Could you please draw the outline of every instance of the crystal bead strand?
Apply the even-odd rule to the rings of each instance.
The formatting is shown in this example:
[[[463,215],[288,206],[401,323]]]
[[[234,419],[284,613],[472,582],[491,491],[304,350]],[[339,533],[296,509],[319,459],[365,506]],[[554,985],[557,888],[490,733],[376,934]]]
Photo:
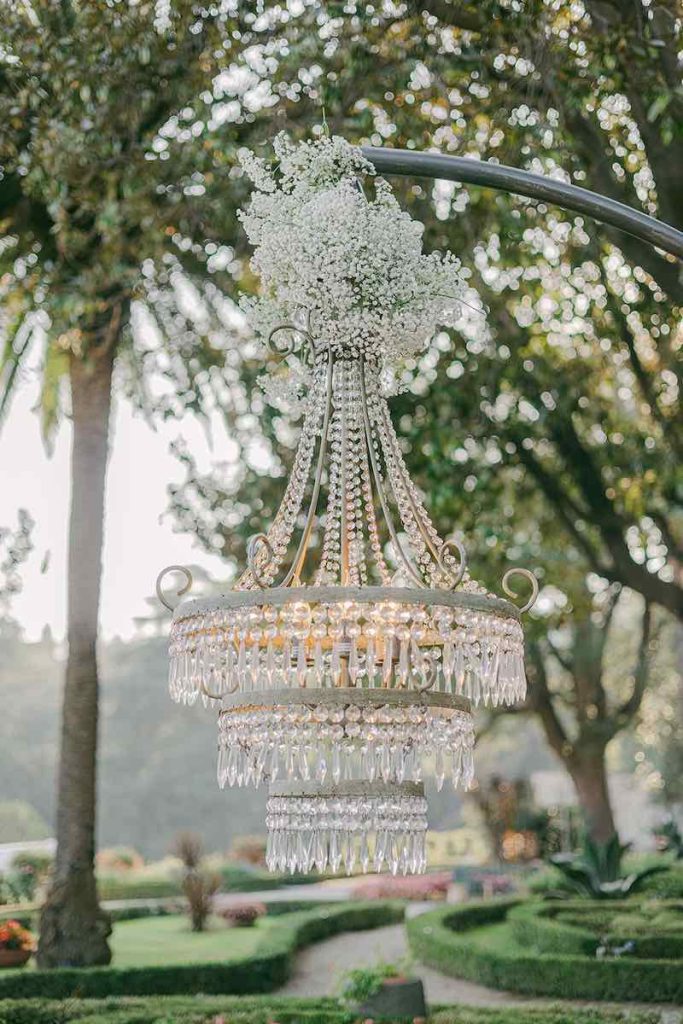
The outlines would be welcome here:
[[[421,539],[426,540],[429,555],[424,562],[432,586],[449,586],[449,576],[443,573],[435,561],[440,558],[444,542],[436,530],[417,488],[410,477],[385,401],[380,398],[382,427],[380,435],[382,442],[387,444],[391,454],[387,461],[392,488],[398,497],[398,491],[402,494],[404,506],[414,523],[414,528],[418,530]],[[454,559],[447,553],[445,557],[445,564],[453,563]]]
[[[315,579],[315,585],[331,584],[339,580],[341,545],[341,468],[342,418],[340,395],[340,379],[342,363],[335,363],[333,371],[332,412],[330,420],[328,437],[330,457],[328,491],[328,498],[325,512],[323,541],[319,567]]]
[[[260,567],[264,582],[271,586],[286,554],[303,501],[308,481],[314,453],[317,445],[326,394],[327,366],[326,361],[321,361],[316,367],[311,396],[294,462],[283,499],[267,534],[272,550],[272,557],[269,561],[265,555],[260,556],[263,563]],[[260,589],[249,568],[242,575],[235,586],[236,590]]]

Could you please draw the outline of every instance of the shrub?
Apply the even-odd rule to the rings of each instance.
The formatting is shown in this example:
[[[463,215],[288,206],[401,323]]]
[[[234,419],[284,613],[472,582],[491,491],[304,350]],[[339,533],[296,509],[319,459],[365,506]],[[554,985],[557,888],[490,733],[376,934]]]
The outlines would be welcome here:
[[[488,897],[509,895],[515,888],[513,881],[509,875],[485,871],[470,875],[467,884],[468,896],[479,896]]]
[[[0,950],[12,950],[33,951],[35,947],[35,942],[33,934],[16,920],[9,920],[0,925]]]
[[[669,870],[669,864],[655,864],[627,873],[623,866],[623,858],[629,848],[629,844],[621,844],[616,833],[605,843],[596,843],[586,835],[582,853],[578,856],[571,854],[558,854],[551,857],[551,862],[565,877],[570,889],[579,895],[597,899],[621,899],[641,889],[645,881],[652,876]]]
[[[112,996],[169,995],[194,993],[217,994],[236,994],[269,992],[285,983],[289,974],[292,957],[296,949],[344,931],[362,930],[402,921],[404,905],[395,903],[345,903],[337,906],[285,916],[264,933],[264,939],[252,954],[227,961],[181,965],[139,967],[57,968],[46,971],[37,970],[24,974],[0,974],[0,999],[41,997],[55,999],[68,999],[77,993],[82,998],[99,998]]]
[[[120,900],[149,899],[173,897],[178,897],[182,895],[180,878],[174,878],[145,871],[140,873],[134,872],[107,875],[98,873],[98,893],[101,900]]]
[[[527,887],[530,893],[545,898],[552,898],[572,893],[565,876],[556,868],[549,866],[534,873],[528,880]]]
[[[266,906],[261,903],[240,903],[221,908],[220,915],[230,927],[246,927],[253,926],[256,922],[258,918],[266,914]]]
[[[58,1002],[44,1000],[0,1001],[0,1024],[68,1024],[79,1021],[89,1024],[215,1024],[218,1020],[230,1024],[310,1024],[352,1024],[356,1018],[332,999],[309,999],[268,997],[178,997],[131,998],[124,1000],[78,1000]],[[605,1009],[578,1009],[562,1007],[486,1008],[458,1006],[436,1011],[430,1019],[433,1024],[615,1024],[624,1022],[623,1012]],[[661,1015],[657,1013],[635,1013],[628,1016],[628,1024],[659,1024]]]
[[[2,878],[2,902],[15,902],[20,903],[33,901],[36,896],[38,888],[45,882],[48,876],[54,859],[50,854],[39,852],[23,851],[16,854],[11,863],[10,869]]]
[[[501,989],[537,995],[571,998],[680,1002],[683,998],[683,973],[678,962],[671,960],[643,959],[632,957],[597,959],[583,955],[560,953],[532,954],[523,948],[503,949],[486,944],[485,936],[468,935],[470,930],[481,925],[503,921],[517,903],[513,901],[493,901],[489,903],[474,904],[455,909],[446,907],[409,920],[407,926],[410,947],[417,959],[446,973]]]
[[[183,864],[182,893],[186,897],[192,932],[203,932],[212,910],[214,896],[220,886],[220,878],[217,874],[207,872],[203,866],[203,849],[201,839],[193,833],[182,831],[175,840],[174,851]]]
[[[378,993],[387,979],[394,979],[406,976],[406,969],[404,965],[381,962],[366,967],[351,969],[344,974],[341,980],[341,991],[340,998],[343,1004],[351,1008],[364,1003],[372,996]]]
[[[352,888],[353,898],[364,899],[445,900],[451,881],[451,872],[445,872],[432,874],[400,877],[382,876],[360,882]]]
[[[144,866],[144,858],[132,847],[119,846],[101,849],[96,856],[96,865],[99,870],[110,871],[129,871],[139,869]]]
[[[280,888],[283,881],[280,877],[254,867],[243,864],[229,863],[224,863],[216,868],[221,880],[221,892],[245,892]]]
[[[169,900],[133,901],[128,905],[112,907],[108,906],[105,908],[109,917],[113,923],[155,917],[182,914],[186,909],[181,899],[167,899]]]
[[[677,865],[667,871],[649,878],[642,884],[641,895],[653,898],[668,900],[673,899],[683,899],[683,867]]]
[[[259,867],[265,867],[266,857],[266,839],[262,836],[256,836],[248,835],[236,838],[233,842],[231,846],[229,855],[233,860]]]

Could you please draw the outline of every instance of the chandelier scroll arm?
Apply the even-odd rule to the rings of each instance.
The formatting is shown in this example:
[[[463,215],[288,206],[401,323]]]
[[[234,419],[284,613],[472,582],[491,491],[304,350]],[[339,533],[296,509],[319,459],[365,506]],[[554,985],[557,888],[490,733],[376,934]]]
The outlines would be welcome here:
[[[378,466],[373,443],[372,432],[369,415],[364,362],[361,358],[360,380],[365,437],[374,481],[381,507],[391,539],[402,563],[415,583],[422,589],[426,589],[425,582],[404,551],[398,538],[386,497]]]
[[[189,591],[193,583],[193,577],[191,571],[185,566],[173,564],[166,567],[158,574],[155,585],[155,589],[156,595],[160,603],[168,610],[173,612],[178,604],[172,604],[168,601],[161,584],[164,577],[171,572],[177,572],[183,574],[186,579],[185,584],[176,591],[176,596],[180,599]]]
[[[454,590],[458,587],[462,580],[466,571],[468,562],[467,553],[463,543],[459,538],[453,536],[445,540],[442,546],[438,562],[439,566],[447,575],[450,579],[450,589]],[[454,572],[443,563],[444,554],[451,548],[457,550],[459,557],[459,563],[457,568]]]
[[[205,697],[215,701],[222,701],[224,694],[222,693],[212,693],[206,685],[202,677],[199,684],[199,692]],[[235,682],[232,686],[225,691],[225,693],[230,694],[235,693],[239,687],[239,682]]]
[[[506,595],[511,598],[515,598],[519,596],[510,586],[509,581],[514,575],[521,576],[530,582],[531,586],[531,595],[525,604],[519,608],[520,615],[530,610],[535,603],[539,592],[539,585],[538,580],[534,573],[529,569],[518,567],[514,567],[506,571],[502,579],[502,587]]]
[[[306,310],[306,327],[300,327],[293,323],[285,322],[278,324],[271,330],[266,339],[266,347],[275,356],[284,359],[293,354],[299,349],[305,347],[305,353],[304,357],[306,362],[312,363],[314,358],[315,346],[310,330],[310,311]],[[278,347],[274,342],[275,336],[285,331],[291,332],[290,338],[283,348]],[[303,339],[303,343],[297,343],[297,335]]]
[[[265,533],[257,533],[250,537],[247,544],[247,561],[248,567],[257,585],[262,589],[267,589],[269,585],[268,581],[262,573],[262,569],[257,564],[258,551],[260,546],[266,547],[267,557],[264,568],[271,564],[274,560],[274,553],[272,545],[268,537]]]

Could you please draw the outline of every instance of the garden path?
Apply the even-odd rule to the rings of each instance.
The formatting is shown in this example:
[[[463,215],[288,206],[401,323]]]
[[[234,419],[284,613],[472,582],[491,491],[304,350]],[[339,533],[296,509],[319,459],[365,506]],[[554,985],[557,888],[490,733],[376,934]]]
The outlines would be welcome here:
[[[340,976],[347,970],[381,961],[394,962],[410,957],[403,925],[392,925],[362,932],[344,933],[304,949],[297,956],[293,973],[286,985],[278,991],[278,995],[307,996],[327,996],[337,994]],[[448,977],[424,965],[413,963],[412,972],[423,980],[428,1004],[463,1004],[477,1006],[563,1005],[561,1000],[530,999],[517,994],[498,991],[464,980]],[[631,1003],[620,1006],[633,1010],[639,1009],[661,1011],[661,1024],[683,1024],[683,1011],[669,1006],[638,1005]],[[581,1001],[571,1001],[572,1006],[591,1005]]]

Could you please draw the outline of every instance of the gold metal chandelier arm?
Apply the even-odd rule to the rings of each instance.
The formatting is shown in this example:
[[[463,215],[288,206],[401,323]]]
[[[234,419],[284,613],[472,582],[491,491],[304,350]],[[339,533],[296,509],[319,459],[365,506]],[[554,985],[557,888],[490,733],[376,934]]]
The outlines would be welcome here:
[[[184,575],[186,579],[186,584],[176,591],[176,595],[179,599],[190,590],[193,582],[193,578],[190,571],[187,567],[179,565],[170,565],[163,569],[158,575],[156,580],[155,589],[157,597],[161,604],[170,611],[174,611],[176,604],[171,604],[167,599],[161,586],[162,581],[166,574],[173,572],[178,572]]]
[[[415,524],[437,567],[447,578],[450,589],[456,589],[462,580],[467,564],[466,552],[461,542],[455,538],[446,539],[439,548],[430,533],[431,522],[425,509],[415,498],[413,491],[414,486],[396,441],[395,433],[387,409],[383,406],[382,415],[386,436],[393,452],[401,485],[411,510]],[[455,572],[444,563],[444,555],[450,547],[455,547],[459,555],[459,565]]]
[[[325,409],[322,427],[319,453],[316,468],[313,490],[305,523],[298,548],[291,567],[281,582],[275,586],[287,586],[293,581],[299,581],[309,544],[319,498],[327,448],[327,442],[331,408],[331,403],[333,372],[333,362],[331,354],[328,361]]]
[[[401,561],[415,583],[422,589],[426,589],[426,584],[421,575],[404,551],[398,538],[386,497],[378,466],[373,443],[372,430],[369,416],[367,391],[365,379],[365,363],[361,359],[360,375],[363,415],[366,443],[369,455],[371,468],[380,504],[392,542]]]
[[[382,406],[382,416],[387,439],[392,449],[398,470],[398,475],[417,527],[424,541],[434,560],[440,568],[444,568],[440,564],[439,554],[427,529],[424,520],[426,514],[416,501],[412,492],[411,481],[399,449],[397,445],[391,443],[395,440],[395,436],[389,415],[386,406]]]
[[[509,585],[509,581],[513,576],[518,575],[523,577],[529,581],[531,585],[531,593],[530,597],[524,605],[519,609],[520,613],[524,613],[530,610],[535,603],[539,592],[539,584],[535,575],[529,570],[525,568],[513,567],[506,572],[502,579],[502,588],[508,597],[515,598],[519,596]]]
[[[222,694],[215,694],[210,691],[202,679],[200,679],[199,688],[199,692],[204,696],[212,700],[218,701],[222,701]],[[233,690],[229,692],[235,692]]]

